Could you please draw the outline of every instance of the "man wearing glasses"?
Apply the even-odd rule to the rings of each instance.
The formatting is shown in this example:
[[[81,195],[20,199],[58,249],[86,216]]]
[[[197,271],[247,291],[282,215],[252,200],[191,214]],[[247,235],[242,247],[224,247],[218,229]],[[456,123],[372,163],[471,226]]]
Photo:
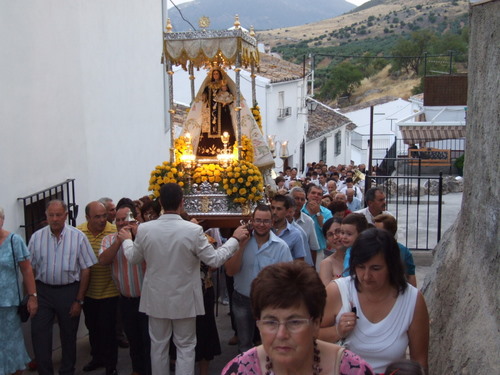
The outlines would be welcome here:
[[[232,298],[233,304],[233,311],[236,323],[239,341],[238,346],[239,352],[242,353],[253,347],[253,340],[255,329],[255,321],[252,314],[250,297],[250,290],[251,284],[261,269],[271,264],[282,262],[292,261],[293,259],[288,245],[271,231],[273,224],[271,208],[263,204],[257,206],[253,214],[252,221],[249,225],[253,229],[252,234],[249,239],[241,241],[240,247],[232,257],[225,263],[226,273],[230,276],[234,276],[234,290]]]

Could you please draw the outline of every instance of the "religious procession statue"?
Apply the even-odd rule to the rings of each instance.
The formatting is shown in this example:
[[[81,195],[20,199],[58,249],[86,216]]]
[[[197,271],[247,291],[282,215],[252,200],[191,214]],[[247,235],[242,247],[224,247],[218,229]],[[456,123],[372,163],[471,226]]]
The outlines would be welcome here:
[[[172,125],[175,113],[172,66],[180,66],[190,73],[192,93],[194,93],[194,69],[204,69],[208,73],[194,97],[187,115],[182,124],[181,135],[177,137],[171,124],[171,147],[170,160],[159,165],[152,171],[149,188],[153,196],[158,196],[161,185],[170,182],[176,182],[185,189],[185,209],[191,216],[232,216],[237,217],[248,215],[257,202],[265,200],[265,187],[273,183],[270,172],[275,163],[262,131],[260,112],[255,99],[255,78],[254,69],[258,66],[259,58],[256,41],[250,33],[240,28],[238,22],[233,30],[204,30],[192,32],[172,32],[170,27],[164,35],[164,56],[170,95],[169,109]],[[241,68],[251,68],[252,86],[252,107],[249,106],[239,87]],[[226,73],[234,69],[235,81]]]

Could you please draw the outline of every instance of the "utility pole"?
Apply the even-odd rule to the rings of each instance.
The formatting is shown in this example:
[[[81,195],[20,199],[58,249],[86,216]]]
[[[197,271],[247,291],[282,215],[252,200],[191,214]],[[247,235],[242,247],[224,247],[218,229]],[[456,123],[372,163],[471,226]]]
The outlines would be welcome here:
[[[372,165],[372,161],[373,139],[373,123],[374,111],[374,107],[372,104],[370,107],[370,132],[369,143],[368,148],[369,146],[368,161],[368,172],[366,177],[365,175],[365,191],[368,191],[371,187]]]

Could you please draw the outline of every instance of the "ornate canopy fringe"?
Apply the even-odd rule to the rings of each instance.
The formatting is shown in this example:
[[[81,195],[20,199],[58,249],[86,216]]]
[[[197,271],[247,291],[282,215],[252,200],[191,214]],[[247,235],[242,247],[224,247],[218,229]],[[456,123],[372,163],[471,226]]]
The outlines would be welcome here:
[[[189,61],[194,68],[203,68],[215,63],[222,66],[228,67],[232,65],[238,65],[246,68],[251,65],[258,66],[260,59],[256,39],[241,29],[235,29],[231,30],[205,30],[189,32],[169,32],[164,34],[164,53],[166,57],[173,65],[180,66],[187,71]],[[238,64],[238,55],[240,60]]]

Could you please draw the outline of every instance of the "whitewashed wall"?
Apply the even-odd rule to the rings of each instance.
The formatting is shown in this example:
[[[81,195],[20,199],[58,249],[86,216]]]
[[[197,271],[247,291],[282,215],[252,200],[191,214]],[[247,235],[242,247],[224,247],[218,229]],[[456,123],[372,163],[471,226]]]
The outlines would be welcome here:
[[[25,235],[18,227],[23,223],[22,208],[17,199],[71,178],[76,178],[76,197],[81,210],[77,222],[84,221],[83,209],[86,203],[105,195],[117,200],[123,196],[135,198],[147,194],[149,174],[156,164],[168,158],[169,139],[164,130],[163,72],[160,60],[162,49],[162,8],[160,2],[132,0],[85,0],[26,0],[22,1],[1,1],[0,6],[0,62],[0,107],[2,130],[0,140],[1,204],[6,210],[6,229]]]
[[[350,132],[345,125],[335,130],[327,133],[317,138],[306,143],[306,155],[305,157],[307,162],[318,162],[320,159],[320,142],[326,138],[327,144],[327,152],[326,159],[324,160],[327,165],[349,164],[351,160]],[[335,136],[337,132],[341,132],[341,151],[339,155],[335,155]]]

